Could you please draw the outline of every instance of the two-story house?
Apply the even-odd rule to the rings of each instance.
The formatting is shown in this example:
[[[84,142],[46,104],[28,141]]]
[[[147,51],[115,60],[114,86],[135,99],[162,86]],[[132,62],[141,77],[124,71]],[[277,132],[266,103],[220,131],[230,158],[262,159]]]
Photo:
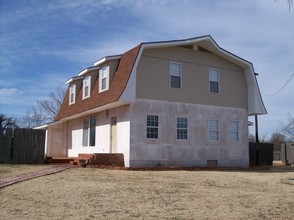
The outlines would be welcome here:
[[[249,167],[248,138],[248,116],[266,114],[266,110],[262,100],[252,63],[245,60],[219,47],[210,35],[195,38],[180,40],[142,43],[121,55],[104,57],[96,62],[93,67],[89,67],[67,81],[68,87],[64,100],[54,122],[47,125],[46,154],[50,156],[61,156],[76,157],[80,153],[123,153],[126,166],[193,166],[204,167],[211,163],[221,167]]]

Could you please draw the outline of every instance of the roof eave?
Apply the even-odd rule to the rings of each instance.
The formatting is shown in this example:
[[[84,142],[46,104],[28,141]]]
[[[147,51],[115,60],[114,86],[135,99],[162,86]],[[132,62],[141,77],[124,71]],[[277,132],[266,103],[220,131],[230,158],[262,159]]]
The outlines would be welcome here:
[[[116,60],[120,59],[122,55],[115,55],[113,56],[107,56],[100,59],[94,63],[94,66],[98,66],[104,63],[112,60]]]
[[[89,72],[96,70],[99,70],[101,68],[97,66],[92,66],[94,67],[89,67],[85,69],[78,74],[78,76],[82,76]]]

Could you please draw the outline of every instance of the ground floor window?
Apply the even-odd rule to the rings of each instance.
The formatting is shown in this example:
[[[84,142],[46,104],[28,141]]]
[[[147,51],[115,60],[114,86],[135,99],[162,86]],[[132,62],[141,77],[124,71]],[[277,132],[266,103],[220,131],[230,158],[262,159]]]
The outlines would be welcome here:
[[[230,139],[231,142],[235,142],[239,141],[239,130],[238,121],[230,121],[229,129]]]
[[[159,117],[155,115],[147,115],[147,130],[146,137],[149,139],[158,139],[158,135],[159,121]]]
[[[179,117],[177,119],[177,140],[187,140],[188,130],[188,123],[187,118]]]
[[[95,146],[96,126],[96,118],[94,117],[86,117],[85,119],[84,117],[83,130],[83,146]]]
[[[219,129],[218,120],[209,120],[208,125],[208,137],[209,141],[219,141]]]

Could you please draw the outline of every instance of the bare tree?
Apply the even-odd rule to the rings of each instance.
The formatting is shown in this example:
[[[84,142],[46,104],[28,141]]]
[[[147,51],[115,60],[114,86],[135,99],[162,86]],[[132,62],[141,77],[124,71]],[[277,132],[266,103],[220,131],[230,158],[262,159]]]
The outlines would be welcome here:
[[[289,13],[291,10],[292,5],[293,7],[293,0],[287,0],[289,8]]]
[[[12,117],[8,117],[3,114],[0,114],[0,136],[4,134],[6,129],[10,128],[14,128],[18,127],[18,126],[15,119]]]
[[[254,135],[253,134],[249,134],[248,139],[249,142],[251,143],[255,143],[256,141],[256,139]]]
[[[283,134],[279,132],[275,132],[271,135],[270,142],[274,144],[274,150],[276,151],[280,151],[281,147],[281,143],[282,144],[286,142],[286,136]]]
[[[288,140],[288,141],[293,142],[294,142],[294,118],[289,112],[288,117],[286,123],[283,123],[282,127],[282,131],[286,136]]]
[[[62,103],[65,95],[66,90],[65,89],[60,87],[56,87],[55,90],[49,93],[49,98],[45,100],[37,101],[37,104],[29,107],[27,110],[26,115],[21,118],[19,123],[21,127],[30,128],[40,126],[40,125],[48,123],[53,122],[56,115],[57,114]]]
[[[64,89],[60,87],[56,87],[54,91],[49,93],[49,99],[38,101],[37,104],[40,108],[40,109],[44,114],[46,120],[49,121],[53,121],[55,117],[58,112],[64,98],[65,94],[65,89]]]

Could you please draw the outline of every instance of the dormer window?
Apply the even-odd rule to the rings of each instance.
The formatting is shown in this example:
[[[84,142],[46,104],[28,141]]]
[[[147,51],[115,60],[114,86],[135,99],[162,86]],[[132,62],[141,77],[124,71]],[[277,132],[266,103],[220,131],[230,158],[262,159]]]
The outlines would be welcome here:
[[[69,97],[69,104],[74,104],[75,102],[75,98],[76,94],[75,96],[76,91],[75,93],[76,89],[76,85],[74,84],[72,84],[70,85],[69,94],[70,92]]]
[[[86,76],[83,81],[83,99],[89,98],[90,96],[90,86],[91,78],[90,76]]]
[[[109,78],[109,74],[108,67],[107,65],[103,65],[100,71],[99,80],[99,92],[104,92],[102,91],[108,90]]]

